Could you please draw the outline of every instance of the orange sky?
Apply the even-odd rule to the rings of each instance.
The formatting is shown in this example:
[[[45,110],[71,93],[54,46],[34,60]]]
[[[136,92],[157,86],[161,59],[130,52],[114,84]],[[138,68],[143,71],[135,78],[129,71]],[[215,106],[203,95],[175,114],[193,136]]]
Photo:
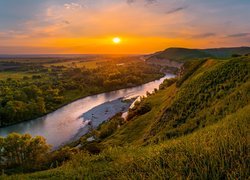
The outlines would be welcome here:
[[[206,48],[213,47],[246,46],[250,46],[250,26],[247,21],[250,17],[249,11],[250,7],[249,1],[242,0],[242,4],[230,3],[232,0],[213,1],[202,1],[198,2],[194,0],[187,1],[183,0],[174,1],[166,0],[104,0],[100,1],[80,0],[71,1],[61,0],[46,0],[42,1],[38,0],[39,3],[27,4],[29,0],[24,0],[22,5],[17,3],[15,11],[8,8],[13,8],[15,4],[11,4],[0,2],[0,11],[8,10],[8,16],[0,13],[3,22],[0,26],[0,53],[11,54],[15,54],[24,53],[28,54],[53,53],[77,53],[88,54],[92,53],[109,54],[133,54],[150,53],[172,47]],[[112,39],[119,36],[122,40],[120,44],[113,44]]]

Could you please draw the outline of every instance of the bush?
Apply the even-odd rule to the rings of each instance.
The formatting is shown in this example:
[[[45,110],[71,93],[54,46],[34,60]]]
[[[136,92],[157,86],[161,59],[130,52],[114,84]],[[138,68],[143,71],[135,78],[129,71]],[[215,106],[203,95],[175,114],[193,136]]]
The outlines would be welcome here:
[[[176,78],[173,78],[169,79],[165,79],[161,85],[160,83],[159,89],[161,90],[165,89],[175,83],[177,80]]]
[[[151,112],[152,106],[150,103],[146,102],[144,102],[143,100],[139,103],[134,105],[136,106],[134,108],[129,110],[128,117],[127,119],[130,120],[136,116],[144,115],[145,114],[149,112],[150,110]]]
[[[63,147],[63,148],[56,151],[52,152],[48,158],[47,167],[54,168],[55,168],[62,165],[64,162],[70,160],[73,156],[74,154],[78,153],[78,150],[77,149],[73,149],[68,147]]]
[[[82,148],[85,150],[86,150],[91,154],[99,154],[101,152],[102,148],[102,146],[98,143],[96,142],[92,142],[87,144]]]
[[[239,54],[232,54],[232,56],[233,58],[240,57],[242,56]]]
[[[108,137],[114,133],[120,126],[124,124],[124,120],[125,119],[121,118],[121,113],[120,113],[114,117],[103,124],[98,128],[98,138],[103,139],[107,138]]]

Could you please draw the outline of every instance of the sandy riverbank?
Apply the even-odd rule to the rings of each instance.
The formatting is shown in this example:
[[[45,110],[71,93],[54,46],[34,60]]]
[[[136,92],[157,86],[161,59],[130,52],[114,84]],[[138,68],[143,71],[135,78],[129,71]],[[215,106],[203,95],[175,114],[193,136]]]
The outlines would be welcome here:
[[[129,108],[132,104],[137,98],[137,97],[129,99],[119,98],[115,100],[106,102],[97,106],[82,114],[79,118],[82,118],[84,123],[87,125],[80,129],[79,129],[78,133],[70,140],[73,141],[78,139],[89,131],[89,127],[88,125],[91,121],[92,127],[96,128],[103,122],[108,120],[120,112],[122,113],[127,112]]]

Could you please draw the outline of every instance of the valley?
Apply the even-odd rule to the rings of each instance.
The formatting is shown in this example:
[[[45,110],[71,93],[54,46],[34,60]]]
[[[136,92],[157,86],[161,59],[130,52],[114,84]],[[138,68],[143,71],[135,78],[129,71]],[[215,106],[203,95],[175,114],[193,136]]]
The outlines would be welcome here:
[[[91,179],[97,179],[107,177],[117,179],[149,178],[172,177],[183,178],[183,177],[212,179],[221,178],[247,178],[249,174],[247,162],[249,144],[247,138],[249,134],[249,105],[250,93],[249,78],[250,60],[248,55],[224,59],[199,59],[186,61],[176,77],[163,79],[149,89],[142,91],[148,95],[141,98],[141,102],[136,102],[128,111],[126,119],[121,118],[123,114],[119,113],[100,124],[92,124],[84,134],[80,134],[74,141],[49,154],[45,159],[48,163],[58,162],[61,166],[40,172],[9,176],[10,179],[23,178],[33,178],[37,179],[52,178],[60,179],[65,178],[76,178],[85,177]],[[129,90],[127,96],[136,97],[143,94],[131,94]],[[153,89],[159,85],[158,91]],[[95,110],[89,112],[96,114]]]
[[[0,65],[3,67],[7,67],[11,68],[0,72],[0,99],[1,103],[0,110],[0,126],[5,126],[10,125],[27,120],[35,119],[51,112],[73,101],[87,96],[140,85],[160,78],[164,76],[164,73],[160,72],[160,67],[156,65],[155,66],[151,66],[141,60],[136,56],[99,56],[74,57],[70,58],[64,57],[40,58],[36,57],[23,59],[18,58],[10,59],[0,59]],[[120,64],[126,61],[126,64],[120,65]]]

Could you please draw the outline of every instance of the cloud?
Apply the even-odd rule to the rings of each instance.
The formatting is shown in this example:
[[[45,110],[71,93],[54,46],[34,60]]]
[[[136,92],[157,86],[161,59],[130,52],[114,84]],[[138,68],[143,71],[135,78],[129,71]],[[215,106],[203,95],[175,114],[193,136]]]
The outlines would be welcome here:
[[[235,38],[242,37],[246,37],[250,36],[250,33],[238,33],[234,34],[231,34],[226,37]]]
[[[65,24],[69,24],[71,23],[67,20],[66,20],[61,21]]]
[[[130,4],[134,3],[136,0],[127,0],[127,3]]]
[[[7,40],[12,38],[19,39],[26,38],[30,35],[27,35],[24,31],[20,30],[9,30],[5,32],[0,32],[0,39],[5,39]]]
[[[207,33],[199,34],[192,36],[192,38],[206,38],[216,36],[216,33],[210,32]]]
[[[81,9],[83,6],[81,4],[75,3],[67,3],[63,5],[65,6],[64,7],[67,9]]]
[[[145,0],[147,4],[152,4],[157,2],[157,0]]]
[[[176,8],[170,10],[165,13],[167,14],[171,14],[181,11],[185,10],[187,7],[188,6],[184,6]]]
[[[148,6],[148,4],[152,4],[157,2],[157,0],[143,0],[143,2],[147,4]],[[128,4],[132,4],[140,0],[126,0]]]

